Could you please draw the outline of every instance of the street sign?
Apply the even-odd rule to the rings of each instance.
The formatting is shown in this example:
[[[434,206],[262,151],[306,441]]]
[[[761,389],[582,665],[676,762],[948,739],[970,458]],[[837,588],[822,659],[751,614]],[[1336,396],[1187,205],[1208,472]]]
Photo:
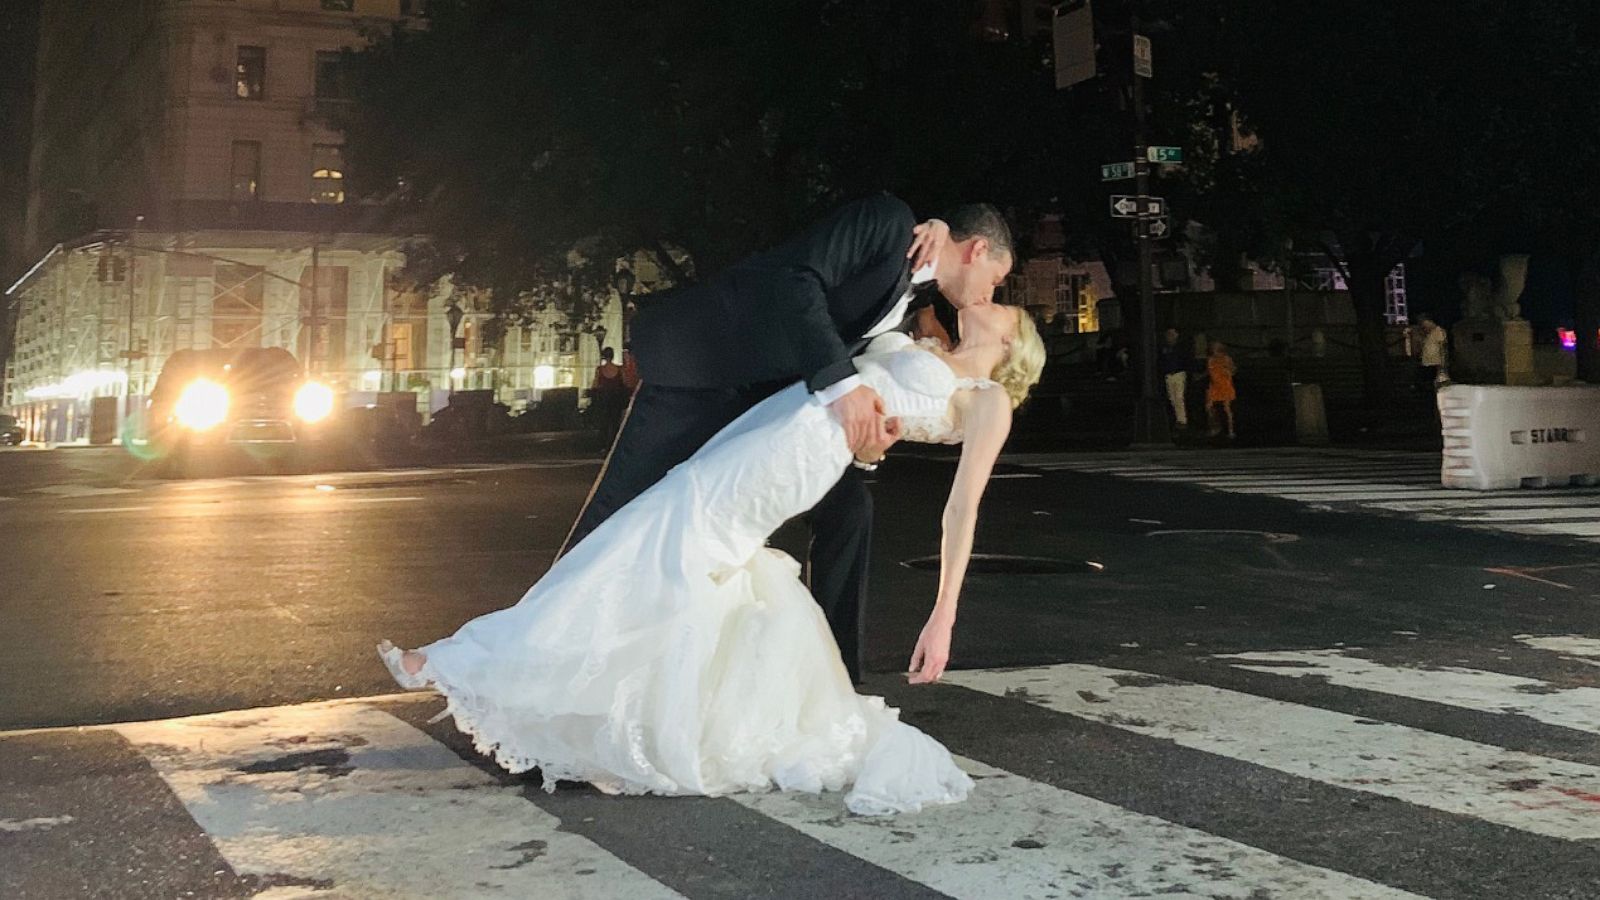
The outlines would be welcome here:
[[[1134,161],[1101,165],[1101,175],[1102,181],[1110,181],[1130,179],[1135,177],[1135,165]]]
[[[1148,146],[1146,150],[1147,162],[1174,164],[1183,162],[1183,152],[1180,147],[1166,146]]]
[[[1136,218],[1141,216],[1139,197],[1131,195],[1111,195],[1110,200],[1111,216],[1115,218]],[[1148,217],[1162,216],[1166,214],[1165,199],[1160,197],[1144,197],[1144,205],[1143,216]]]
[[[1168,236],[1171,232],[1170,220],[1164,216],[1147,221],[1147,232],[1149,236],[1154,239],[1162,239]]]
[[[1141,77],[1150,78],[1153,72],[1151,43],[1148,37],[1136,34],[1133,38],[1134,60],[1134,68],[1135,74]]]

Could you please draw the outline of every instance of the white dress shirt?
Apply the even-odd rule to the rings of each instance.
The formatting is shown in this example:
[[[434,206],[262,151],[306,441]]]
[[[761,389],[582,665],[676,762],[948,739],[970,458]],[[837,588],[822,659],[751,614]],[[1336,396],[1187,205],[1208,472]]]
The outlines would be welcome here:
[[[873,338],[892,330],[904,320],[916,287],[934,280],[936,261],[931,261],[911,274],[910,286],[885,315],[864,334],[863,338]],[[859,375],[852,374],[831,385],[813,393],[813,397],[824,406],[829,405],[862,384]]]

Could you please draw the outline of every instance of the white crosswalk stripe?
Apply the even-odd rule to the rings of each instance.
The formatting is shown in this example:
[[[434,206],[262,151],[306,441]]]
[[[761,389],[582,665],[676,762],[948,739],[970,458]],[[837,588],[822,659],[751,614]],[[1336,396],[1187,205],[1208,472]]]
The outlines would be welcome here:
[[[1042,472],[1066,472],[1103,475],[1137,481],[1192,486],[1221,492],[1278,498],[1314,505],[1320,509],[1364,509],[1499,533],[1563,537],[1600,544],[1600,488],[1582,487],[1479,492],[1445,489],[1440,482],[1440,458],[1438,453],[1299,448],[1277,450],[1167,451],[1131,451],[1114,454],[1016,454],[1002,457],[1002,462]],[[1489,514],[1500,509],[1518,511],[1509,515]]]
[[[1355,650],[1253,652],[1218,657],[1237,668],[1295,678],[1317,678],[1328,683],[1487,712],[1517,714],[1560,727],[1600,734],[1600,688],[1589,687],[1555,688],[1540,680],[1461,667],[1413,668],[1383,664],[1352,655]]]
[[[659,871],[613,831],[586,831],[529,799],[523,785],[501,781],[415,725],[437,706],[435,698],[412,694],[239,711],[91,729],[119,734],[149,764],[226,862],[261,897],[467,897],[630,898],[729,896],[715,848],[701,847],[670,865],[705,866],[705,872]],[[825,845],[910,886],[957,898],[1122,898],[1166,895],[1350,899],[1464,895],[1447,885],[1430,893],[1425,874],[1390,882],[1337,846],[1318,852],[1319,841],[1359,840],[1369,820],[1288,846],[1200,821],[1171,821],[1110,794],[1018,774],[990,759],[961,758],[978,785],[967,803],[879,820],[847,816],[838,794],[737,795],[673,824],[691,844],[696,819],[742,808],[777,829],[775,852],[800,855]],[[1200,683],[1086,663],[949,673],[937,703],[956,716],[976,698],[1058,722],[1064,735],[1081,726],[1126,735],[1155,754],[1196,753],[1246,767],[1253,790],[1240,803],[1302,793],[1294,784],[1309,783],[1390,801],[1389,816],[1431,816],[1510,829],[1480,837],[1517,833],[1582,859],[1585,843],[1600,838],[1600,767],[1482,743],[1402,724]],[[1201,673],[1245,672],[1274,684],[1320,683],[1363,695],[1402,698],[1473,716],[1518,718],[1569,732],[1600,734],[1600,688],[1464,667],[1387,661],[1355,648],[1240,652],[1198,660]],[[1600,664],[1600,639],[1574,634],[1520,635],[1510,637],[1534,658]],[[22,836],[67,834],[80,823],[49,809],[9,814],[0,796],[0,831]],[[80,729],[0,734],[0,741],[79,733]],[[1189,760],[1173,768],[1175,782],[1206,778]],[[661,800],[631,812],[673,816],[675,800]],[[1464,860],[1498,848],[1451,845]],[[6,866],[8,845],[0,841],[0,870]],[[773,896],[804,896],[790,885]],[[601,808],[627,799],[595,797]],[[1305,808],[1314,824],[1326,811]]]
[[[839,818],[837,798],[789,794],[747,795],[737,801],[828,844],[962,900],[1044,897],[1056,892],[1065,872],[1078,873],[1071,882],[1083,897],[1146,897],[1176,894],[1231,897],[1245,883],[1258,895],[1303,898],[1398,898],[1416,895],[1287,858],[1034,781],[970,760],[960,760],[979,787],[967,802],[889,821]]]
[[[1600,838],[1600,820],[1587,796],[1600,794],[1600,767],[1546,759],[1408,727],[1212,687],[1089,665],[1067,665],[999,672],[958,672],[945,676],[952,683],[999,696],[1023,700],[1059,712],[1301,777],[1565,840]],[[1506,787],[1508,771],[1538,784],[1526,791]]]
[[[289,872],[298,883],[334,887],[348,896],[380,896],[594,898],[660,898],[680,896],[585,839],[562,832],[559,822],[424,734],[384,712],[357,703],[333,703],[240,712],[118,727],[119,733],[141,748],[238,874],[267,877]],[[329,896],[308,889],[303,896]],[[272,897],[300,896],[276,891]]]

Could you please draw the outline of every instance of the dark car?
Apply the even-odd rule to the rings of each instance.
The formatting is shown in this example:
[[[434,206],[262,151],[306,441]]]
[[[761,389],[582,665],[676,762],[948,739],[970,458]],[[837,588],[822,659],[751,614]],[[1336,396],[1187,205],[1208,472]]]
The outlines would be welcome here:
[[[25,433],[15,416],[0,414],[0,446],[21,444],[25,438]]]
[[[291,461],[302,446],[321,438],[335,412],[335,395],[329,387],[306,377],[294,355],[281,348],[248,348],[233,350],[184,350],[176,352],[165,363],[148,400],[145,432],[156,457],[181,464],[200,451],[219,453],[231,450],[247,450],[254,459]]]

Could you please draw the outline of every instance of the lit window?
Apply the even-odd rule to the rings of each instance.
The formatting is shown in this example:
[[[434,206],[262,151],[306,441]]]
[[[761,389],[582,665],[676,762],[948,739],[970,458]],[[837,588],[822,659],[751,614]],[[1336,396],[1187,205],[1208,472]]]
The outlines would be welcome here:
[[[236,62],[235,93],[239,99],[260,100],[264,95],[266,52],[265,48],[257,46],[238,46]]]
[[[260,199],[261,143],[253,141],[235,141],[232,146],[231,178],[232,182],[231,197],[234,202],[252,202]]]
[[[322,204],[339,204],[345,201],[344,184],[344,165],[341,145],[319,144],[313,146],[312,169],[313,185],[312,202]]]

